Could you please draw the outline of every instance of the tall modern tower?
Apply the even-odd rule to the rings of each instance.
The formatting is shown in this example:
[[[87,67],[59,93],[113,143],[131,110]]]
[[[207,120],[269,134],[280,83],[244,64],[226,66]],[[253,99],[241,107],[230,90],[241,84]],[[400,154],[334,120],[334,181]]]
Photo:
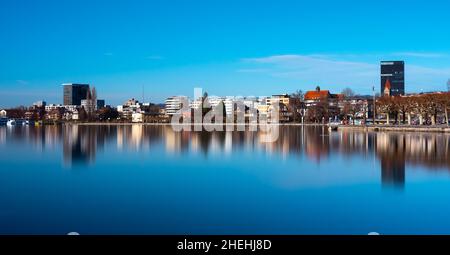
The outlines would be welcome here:
[[[64,105],[81,105],[81,100],[83,100],[87,98],[87,94],[89,90],[89,85],[87,84],[74,84],[70,83],[68,84],[63,84],[63,100]]]
[[[405,78],[404,61],[381,61],[381,95],[385,94],[385,88],[386,84],[390,85],[390,96],[403,95],[405,94]]]

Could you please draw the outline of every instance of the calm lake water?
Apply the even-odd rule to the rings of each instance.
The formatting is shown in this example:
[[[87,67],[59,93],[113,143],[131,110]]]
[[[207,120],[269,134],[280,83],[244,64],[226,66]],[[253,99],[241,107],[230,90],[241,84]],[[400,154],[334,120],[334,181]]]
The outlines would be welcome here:
[[[134,126],[126,126],[0,127],[0,234],[64,234],[74,231],[85,234],[366,234],[373,231],[385,234],[450,234],[450,136],[444,134],[337,132],[330,133],[323,127],[282,127],[279,140],[273,143],[261,143],[259,134],[254,132],[174,132],[170,126]]]

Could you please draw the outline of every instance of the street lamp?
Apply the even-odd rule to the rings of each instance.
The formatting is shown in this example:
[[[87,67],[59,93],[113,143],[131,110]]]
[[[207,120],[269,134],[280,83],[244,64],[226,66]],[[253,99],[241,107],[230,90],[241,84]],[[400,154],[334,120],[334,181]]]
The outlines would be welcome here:
[[[375,86],[372,87],[373,93],[373,124],[375,127],[376,123],[376,101]]]

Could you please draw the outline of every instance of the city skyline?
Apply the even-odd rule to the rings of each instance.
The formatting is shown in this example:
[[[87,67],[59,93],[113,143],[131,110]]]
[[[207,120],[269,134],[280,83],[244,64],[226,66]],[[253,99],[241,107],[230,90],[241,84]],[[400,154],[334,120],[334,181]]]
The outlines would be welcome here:
[[[0,54],[4,60],[0,65],[0,107],[5,108],[28,104],[43,99],[50,103],[63,102],[60,92],[61,83],[88,83],[96,87],[108,104],[117,105],[129,98],[140,98],[144,86],[146,101],[161,103],[170,95],[191,95],[194,87],[202,87],[212,95],[233,96],[258,96],[309,90],[319,86],[338,92],[349,86],[358,94],[372,94],[372,88],[380,83],[380,61],[396,59],[406,61],[405,72],[406,93],[447,90],[446,82],[450,77],[450,52],[446,43],[450,37],[445,31],[449,24],[445,11],[450,4],[439,2],[440,9],[431,2],[410,1],[406,4],[381,1],[374,3],[361,3],[354,1],[303,3],[296,1],[283,1],[279,3],[223,1],[214,2],[197,1],[187,4],[182,1],[155,1],[151,3],[140,1],[124,4],[121,0],[107,3],[98,2],[62,2],[46,1],[23,4],[19,1],[3,3],[0,12],[0,27],[5,32],[0,37]],[[68,11],[78,14],[72,19],[64,18]]]
[[[450,234],[450,139],[450,20],[448,16],[450,1],[434,0],[338,0],[15,0],[0,2],[0,178],[0,233],[11,244],[10,236],[67,236],[78,248],[86,250],[76,236],[101,236],[100,249],[112,247],[117,251],[145,250],[194,254],[198,253],[279,254],[283,250],[302,251],[308,243],[316,250],[325,247],[349,250],[351,239],[373,239],[386,238],[417,242],[424,237]],[[116,235],[140,239],[127,246],[114,239],[111,246],[104,237]],[[39,238],[37,247],[56,247],[52,241]]]

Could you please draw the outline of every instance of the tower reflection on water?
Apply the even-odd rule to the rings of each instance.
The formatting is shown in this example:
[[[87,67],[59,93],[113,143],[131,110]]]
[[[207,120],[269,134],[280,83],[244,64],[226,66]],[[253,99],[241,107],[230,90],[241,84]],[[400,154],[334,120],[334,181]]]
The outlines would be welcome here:
[[[284,126],[280,128],[280,137],[275,143],[262,143],[260,138],[261,134],[256,132],[174,132],[170,126],[144,126],[140,125],[106,126],[95,126],[74,125],[68,126],[24,127],[0,127],[0,144],[4,144],[10,139],[19,142],[31,143],[37,150],[56,149],[62,147],[64,163],[68,166],[95,164],[96,155],[107,146],[117,146],[117,150],[130,150],[135,151],[148,150],[158,143],[168,154],[181,154],[189,152],[198,152],[207,156],[211,154],[228,154],[238,149],[259,150],[269,154],[279,154],[284,158],[300,156],[304,156],[317,163],[333,154],[350,155],[355,154],[370,157],[374,156],[379,161],[382,185],[402,188],[405,183],[407,165],[420,165],[430,171],[445,170],[450,171],[450,159],[449,155],[450,141],[450,135],[442,134],[408,133],[392,133],[336,132],[330,133],[325,127],[314,127]]]

